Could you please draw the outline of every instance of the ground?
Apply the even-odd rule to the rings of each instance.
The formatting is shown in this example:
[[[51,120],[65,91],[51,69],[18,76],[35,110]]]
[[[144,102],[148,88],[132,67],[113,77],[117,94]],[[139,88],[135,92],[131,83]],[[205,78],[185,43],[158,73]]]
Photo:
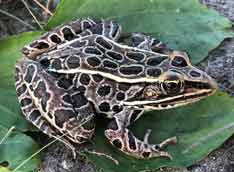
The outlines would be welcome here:
[[[223,41],[215,50],[211,51],[205,60],[197,66],[206,71],[210,75],[219,83],[220,88],[228,92],[232,97],[234,94],[234,38],[230,38]],[[0,39],[5,38],[10,35],[14,35],[26,31],[33,30],[37,30],[39,26],[25,7],[22,1],[8,0],[0,0]],[[58,143],[53,145],[43,152],[42,155],[43,162],[42,167],[43,171],[48,172],[89,172],[96,171],[96,168],[83,157],[81,156],[74,160],[71,155],[70,151],[62,144]],[[158,171],[167,171],[210,172],[234,172],[234,137],[231,137],[222,145],[218,149],[214,151],[203,160],[186,169],[161,169]],[[210,8],[217,10],[220,14],[225,16],[234,22],[234,0],[199,0]],[[46,23],[48,16],[32,1],[26,1],[29,7],[34,13],[41,24]],[[23,23],[13,19],[11,15],[17,16],[18,19],[23,19]],[[46,0],[40,0],[44,4]],[[59,1],[54,1],[55,5]]]

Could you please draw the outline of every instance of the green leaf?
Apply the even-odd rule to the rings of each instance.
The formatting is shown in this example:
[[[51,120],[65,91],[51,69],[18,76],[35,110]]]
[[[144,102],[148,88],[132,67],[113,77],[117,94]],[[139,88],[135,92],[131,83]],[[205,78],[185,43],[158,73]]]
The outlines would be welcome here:
[[[39,149],[38,145],[33,141],[30,137],[18,132],[17,133],[13,132],[0,144],[0,163],[3,162],[8,162],[8,169],[13,170],[21,164],[22,164],[24,160],[28,159],[31,155]],[[25,163],[22,167],[17,170],[17,172],[30,172],[34,169],[36,169],[40,161],[38,156],[34,156],[34,157]],[[0,141],[6,135],[6,131],[2,130],[0,132]],[[0,167],[0,172],[3,168],[3,170],[8,171],[2,167]]]
[[[156,158],[148,160],[138,160],[125,155],[117,150],[108,143],[106,139],[104,139],[104,128],[108,125],[107,121],[103,124],[97,126],[97,130],[94,139],[94,146],[97,152],[99,151],[111,156],[119,162],[118,166],[112,161],[103,156],[99,156],[88,154],[88,158],[98,166],[108,171],[125,171],[132,172],[155,169],[165,166],[176,167],[182,167],[191,165],[203,158],[213,150],[219,146],[228,138],[233,134],[234,128],[234,106],[233,108],[234,99],[223,93],[219,92],[217,94],[197,103],[176,109],[150,112],[145,114],[136,122],[132,128],[133,133],[138,137],[142,139],[147,129],[152,129],[152,133],[150,137],[150,143],[158,143],[170,137],[177,136],[179,142],[175,145],[171,145],[165,150],[172,154],[174,160],[169,160],[165,158]]]
[[[21,114],[21,112],[17,98],[14,83],[14,75],[13,77],[15,67],[14,67],[17,60],[22,56],[20,51],[23,46],[28,43],[35,39],[42,33],[40,32],[28,32],[30,33],[25,33],[19,36],[14,36],[9,38],[5,40],[0,40],[0,57],[1,61],[0,66],[0,118],[0,129],[6,129],[12,127],[10,126],[15,126],[17,129],[24,130],[30,129],[31,127]]]
[[[49,22],[46,28],[49,29],[75,18],[84,17],[91,17],[112,19],[120,23],[123,27],[123,32],[145,32],[150,34],[168,44],[170,48],[181,50],[186,50],[191,55],[193,63],[197,63],[207,56],[208,52],[218,46],[223,39],[234,35],[230,32],[232,25],[226,18],[219,16],[217,12],[208,9],[204,6],[200,4],[198,0],[191,0],[187,1],[181,0],[127,0],[129,1],[121,0],[68,0],[62,0],[55,14]]]

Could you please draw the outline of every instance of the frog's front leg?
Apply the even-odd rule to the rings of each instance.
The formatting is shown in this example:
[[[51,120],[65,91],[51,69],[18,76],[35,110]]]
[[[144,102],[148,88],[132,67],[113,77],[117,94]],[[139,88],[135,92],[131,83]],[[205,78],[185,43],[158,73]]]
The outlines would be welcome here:
[[[109,123],[108,127],[105,131],[105,135],[111,144],[118,148],[121,151],[129,155],[139,159],[147,159],[155,157],[167,157],[171,159],[172,159],[172,156],[167,152],[163,151],[163,150],[167,145],[176,143],[176,137],[174,137],[167,139],[161,143],[159,144],[149,144],[148,140],[151,130],[147,130],[147,131],[144,137],[143,141],[142,141],[135,137],[133,133],[127,128],[134,117],[135,120],[137,110],[134,110],[126,109],[121,112],[115,115],[111,122]]]

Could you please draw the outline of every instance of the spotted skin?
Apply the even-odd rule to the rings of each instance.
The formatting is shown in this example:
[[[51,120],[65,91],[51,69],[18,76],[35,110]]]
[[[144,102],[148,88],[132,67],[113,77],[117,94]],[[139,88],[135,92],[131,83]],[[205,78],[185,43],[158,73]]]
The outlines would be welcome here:
[[[172,108],[188,104],[197,101],[214,93],[217,87],[215,82],[204,72],[191,65],[190,61],[186,53],[169,49],[162,43],[156,39],[148,35],[141,33],[134,33],[126,35],[121,32],[121,26],[112,21],[101,20],[86,18],[88,19],[80,19],[58,27],[26,46],[22,49],[23,57],[16,65],[15,76],[15,84],[18,97],[22,111],[26,118],[42,131],[52,137],[64,136],[60,140],[66,143],[70,142],[79,144],[90,140],[94,132],[95,126],[95,117],[99,115],[104,115],[111,120],[105,131],[105,136],[112,145],[124,153],[139,159],[147,159],[155,157],[162,157],[173,158],[170,154],[164,151],[167,145],[176,144],[176,138],[172,137],[158,144],[152,144],[148,142],[151,130],[147,130],[143,140],[138,139],[128,127],[139,118],[145,110],[160,110]]]

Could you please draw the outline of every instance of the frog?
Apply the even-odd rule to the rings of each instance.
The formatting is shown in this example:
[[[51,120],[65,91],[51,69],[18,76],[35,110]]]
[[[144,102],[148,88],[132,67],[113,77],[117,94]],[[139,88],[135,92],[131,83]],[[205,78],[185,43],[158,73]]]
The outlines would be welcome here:
[[[214,94],[217,89],[217,83],[205,72],[192,65],[188,54],[184,51],[175,50],[170,48],[158,39],[145,33],[139,32],[123,33],[121,25],[111,20],[85,18],[71,21],[55,28],[22,48],[22,58],[17,61],[15,68],[15,82],[16,90],[21,109],[26,119],[48,136],[56,138],[60,136],[62,143],[81,144],[90,141],[95,132],[96,120],[99,116],[110,119],[105,129],[104,135],[109,143],[126,155],[139,159],[147,159],[161,157],[172,159],[172,155],[164,149],[169,145],[177,143],[177,137],[173,136],[157,144],[148,143],[151,129],[146,130],[143,140],[137,138],[129,128],[134,122],[142,116],[145,111],[160,111],[190,104]]]

